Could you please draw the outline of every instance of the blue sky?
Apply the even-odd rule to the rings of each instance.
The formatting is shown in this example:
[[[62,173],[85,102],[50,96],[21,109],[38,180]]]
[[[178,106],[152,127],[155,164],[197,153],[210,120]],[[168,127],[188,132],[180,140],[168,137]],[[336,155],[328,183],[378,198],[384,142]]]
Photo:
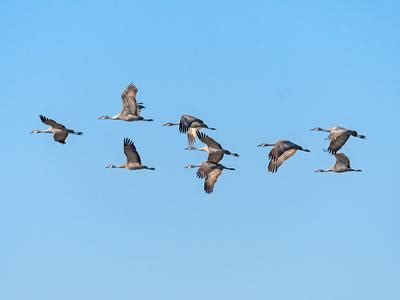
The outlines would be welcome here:
[[[2,111],[2,156],[0,218],[1,245],[0,250],[0,298],[5,300],[134,299],[243,299],[310,300],[399,299],[400,260],[398,182],[399,160],[391,157],[399,145],[395,135],[398,131],[400,50],[399,21],[400,5],[398,1],[200,1],[79,1],[5,1],[0,2],[0,71]],[[210,134],[229,150],[242,154],[240,158],[228,157],[222,162],[238,171],[222,173],[212,195],[206,195],[193,170],[185,170],[183,165],[205,161],[205,154],[185,151],[186,137],[175,128],[161,127],[162,122],[177,121],[181,113],[193,114],[218,129]],[[329,127],[335,125],[353,128],[368,136],[367,140],[351,139],[342,150],[350,157],[353,167],[363,169],[363,174],[314,174],[313,170],[333,165],[333,158],[321,150],[326,147],[325,134],[308,131],[314,126]],[[96,120],[99,115],[119,113],[121,92],[131,81],[139,87],[138,99],[146,103],[145,116],[156,120],[152,123],[127,123]],[[267,150],[255,147],[261,142],[271,143],[283,137],[310,149],[312,153],[298,153],[275,174],[266,174]],[[107,163],[123,163],[122,142],[125,136],[134,140],[145,164],[157,167],[155,172],[104,169]],[[41,113],[86,134],[68,137],[67,146],[54,143],[49,135],[29,135],[30,130],[44,128],[39,119]]]

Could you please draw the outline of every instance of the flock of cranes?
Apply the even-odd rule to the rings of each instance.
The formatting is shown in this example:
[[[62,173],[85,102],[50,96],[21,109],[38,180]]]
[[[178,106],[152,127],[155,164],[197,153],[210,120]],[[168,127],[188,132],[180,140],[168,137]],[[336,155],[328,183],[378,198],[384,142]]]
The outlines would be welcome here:
[[[203,129],[216,130],[215,128],[209,126],[200,119],[190,115],[185,114],[181,116],[179,123],[167,122],[162,126],[179,126],[179,133],[187,134],[188,142],[188,147],[184,150],[194,150],[208,152],[207,160],[199,164],[189,164],[184,168],[198,168],[196,175],[199,179],[204,179],[204,189],[206,193],[212,193],[216,182],[224,170],[235,170],[234,168],[226,167],[220,163],[225,155],[239,157],[239,154],[235,153],[223,148],[219,143],[209,136],[199,130]],[[356,137],[362,139],[367,138],[363,135],[359,135],[356,131],[340,127],[334,127],[327,129],[317,127],[310,130],[321,131],[330,133],[326,139],[330,141],[328,148],[326,152],[335,156],[336,164],[326,169],[319,169],[315,171],[319,173],[328,172],[334,172],[338,173],[349,172],[361,172],[361,170],[351,168],[349,159],[345,154],[338,152],[344,145],[350,137]],[[122,111],[116,115],[111,117],[106,115],[97,118],[103,120],[142,121],[152,122],[154,119],[147,119],[141,116],[141,110],[145,108],[144,104],[136,101],[136,97],[138,90],[135,85],[131,83],[123,92],[121,96],[122,100]],[[275,173],[284,162],[294,155],[297,151],[310,152],[310,150],[304,148],[288,140],[280,140],[272,144],[266,143],[259,144],[258,147],[272,147],[268,155],[269,161],[268,168],[268,172]],[[123,146],[126,162],[120,165],[109,164],[105,168],[124,168],[130,170],[139,170],[143,169],[152,170],[156,169],[142,164],[140,156],[133,141],[125,137]],[[84,133],[67,128],[63,125],[40,114],[40,120],[50,128],[44,130],[34,130],[30,133],[49,133],[53,134],[54,141],[65,144],[69,134],[80,135]],[[194,146],[197,137],[205,146],[199,148]]]

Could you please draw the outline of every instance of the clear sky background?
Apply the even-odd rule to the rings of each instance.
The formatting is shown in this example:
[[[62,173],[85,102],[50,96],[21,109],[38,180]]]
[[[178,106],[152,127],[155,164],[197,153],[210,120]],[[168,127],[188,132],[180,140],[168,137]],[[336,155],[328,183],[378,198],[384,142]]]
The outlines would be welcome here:
[[[336,300],[400,299],[399,174],[398,148],[400,79],[400,5],[398,1],[49,1],[20,1],[2,0],[0,4],[1,155],[0,248],[0,298],[4,300],[136,299],[191,300],[217,299]],[[219,130],[208,133],[228,149],[241,154],[241,158],[227,157],[222,163],[238,170],[223,172],[212,195],[206,195],[194,171],[182,168],[189,163],[200,163],[206,159],[205,153],[184,151],[187,139],[174,127],[161,127],[164,122],[177,121],[182,113],[194,114]],[[314,170],[331,166],[335,159],[321,150],[326,147],[325,134],[308,131],[314,126],[329,127],[335,125],[352,128],[367,136],[368,140],[350,139],[342,150],[350,157],[353,167],[363,169],[363,173],[335,174],[315,174]],[[120,93],[132,81],[139,87],[138,99],[147,105],[142,114],[156,121],[135,123],[96,120],[102,114],[114,115],[121,110]],[[313,151],[294,155],[275,175],[266,173],[267,150],[255,147],[262,142],[271,143],[282,138],[291,140]],[[104,169],[107,163],[124,163],[122,144],[124,136],[134,140],[145,164],[156,167],[156,172]],[[37,117],[43,114],[86,134],[68,137],[66,145],[55,143],[50,135],[29,135],[30,130],[46,128]]]

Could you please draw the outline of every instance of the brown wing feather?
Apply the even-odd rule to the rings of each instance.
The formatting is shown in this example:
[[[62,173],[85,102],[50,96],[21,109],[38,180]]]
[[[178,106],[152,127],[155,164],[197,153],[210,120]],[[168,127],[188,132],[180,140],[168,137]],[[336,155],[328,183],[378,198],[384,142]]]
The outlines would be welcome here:
[[[295,149],[291,149],[286,151],[276,160],[271,159],[268,166],[268,171],[273,173],[277,172],[278,168],[288,159],[295,154],[297,150]]]
[[[213,153],[210,153],[208,156],[208,157],[207,161],[213,163],[217,164],[218,163],[223,159],[224,155],[224,153],[222,152],[217,152]]]
[[[130,162],[137,163],[141,164],[141,160],[139,155],[134,144],[130,139],[126,138],[124,140],[124,152],[127,158],[127,161]]]
[[[45,124],[54,128],[63,130],[66,129],[64,125],[57,123],[57,122],[42,115],[39,116],[41,121]]]
[[[199,179],[204,178],[212,171],[211,164],[207,162],[205,162],[201,164],[199,169],[198,170],[196,174]]]
[[[331,140],[330,144],[328,148],[328,152],[332,154],[336,154],[336,152],[340,150],[350,137],[348,134],[343,134]]]
[[[128,85],[128,86],[121,95],[123,107],[123,111],[127,114],[139,115],[139,111],[136,100],[136,95],[138,91],[137,87],[132,83]]]
[[[218,177],[221,175],[222,171],[221,169],[215,169],[211,171],[207,176],[204,183],[204,188],[205,192],[209,194],[213,192],[213,190],[214,186],[217,181]]]
[[[53,135],[54,140],[62,144],[65,144],[65,141],[68,135],[68,132],[66,131],[61,131],[63,132],[58,132]]]
[[[188,143],[190,145],[191,145],[195,144],[196,134],[197,130],[198,130],[197,128],[193,128],[189,127],[187,131]]]
[[[271,160],[276,160],[286,151],[295,148],[296,146],[299,147],[293,143],[289,141],[278,141],[273,147],[270,152],[268,156]]]
[[[222,146],[217,142],[213,139],[204,133],[199,131],[197,131],[197,137],[205,144],[209,147],[218,149],[222,149]]]
[[[340,165],[344,165],[350,168],[350,162],[348,158],[345,154],[341,153],[337,153],[335,154],[336,160],[335,168],[336,167],[338,167]]]

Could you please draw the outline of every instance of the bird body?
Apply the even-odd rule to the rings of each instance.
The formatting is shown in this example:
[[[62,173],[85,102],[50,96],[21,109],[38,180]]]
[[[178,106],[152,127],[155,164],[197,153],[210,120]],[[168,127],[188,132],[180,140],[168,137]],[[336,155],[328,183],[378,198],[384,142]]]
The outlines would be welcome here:
[[[277,172],[278,168],[288,159],[295,154],[298,150],[306,152],[310,152],[310,150],[302,148],[302,147],[290,141],[286,140],[280,140],[273,144],[269,144],[265,143],[258,145],[258,147],[272,147],[272,148],[268,155],[270,161],[268,165],[268,171],[273,173]]]
[[[211,130],[217,130],[214,128],[208,127],[208,125],[206,124],[200,119],[190,115],[184,114],[183,114],[180,119],[179,123],[168,122],[162,125],[165,126],[179,126],[179,129],[180,133],[186,133],[188,138],[188,142],[189,146],[194,144],[195,142],[196,136],[198,131],[203,128]]]
[[[97,119],[108,120],[121,120],[130,122],[133,121],[153,121],[153,119],[146,119],[140,116],[141,109],[145,108],[142,103],[137,103],[136,99],[136,95],[138,91],[137,87],[131,83],[123,92],[121,96],[122,100],[122,111],[116,115],[111,117],[106,115],[100,117]]]
[[[49,126],[50,127],[45,130],[34,130],[30,133],[38,134],[39,133],[52,133],[53,135],[54,141],[64,144],[66,143],[65,141],[69,134],[80,135],[84,134],[82,132],[78,132],[71,129],[66,128],[65,126],[57,122],[42,115],[40,115],[40,120],[45,124]]]
[[[225,169],[228,170],[236,170],[233,168],[229,168],[217,163],[214,163],[207,161],[205,162],[204,162],[199,165],[188,165],[184,168],[198,168],[198,170],[196,174],[199,179],[204,179],[204,189],[206,193],[210,194],[213,192],[214,186],[217,181],[219,177]]]
[[[197,136],[202,142],[206,144],[206,146],[199,148],[198,148],[191,146],[187,147],[186,150],[195,150],[207,152],[209,155],[207,161],[213,163],[218,163],[221,161],[225,154],[237,157],[239,157],[239,154],[230,152],[230,151],[222,148],[222,146],[213,139],[207,135],[199,131],[197,131]]]
[[[134,144],[129,138],[125,138],[124,141],[124,153],[127,159],[128,160],[124,163],[120,165],[116,165],[110,164],[105,167],[108,168],[124,168],[130,170],[140,170],[142,169],[155,170],[155,168],[151,168],[144,165],[142,165],[140,156],[139,155]]]
[[[335,154],[336,161],[335,165],[325,170],[321,169],[314,171],[319,173],[328,172],[334,172],[338,173],[351,172],[360,172],[363,170],[355,169],[351,168],[350,163],[350,161],[346,155],[339,152]]]
[[[330,140],[330,144],[327,150],[327,152],[328,152],[334,155],[335,154],[341,149],[350,137],[350,136],[357,137],[363,139],[367,138],[363,135],[359,135],[357,131],[344,128],[345,127],[336,126],[331,128],[325,129],[318,127],[311,129],[313,131],[321,131],[328,132],[329,134],[327,139]]]

